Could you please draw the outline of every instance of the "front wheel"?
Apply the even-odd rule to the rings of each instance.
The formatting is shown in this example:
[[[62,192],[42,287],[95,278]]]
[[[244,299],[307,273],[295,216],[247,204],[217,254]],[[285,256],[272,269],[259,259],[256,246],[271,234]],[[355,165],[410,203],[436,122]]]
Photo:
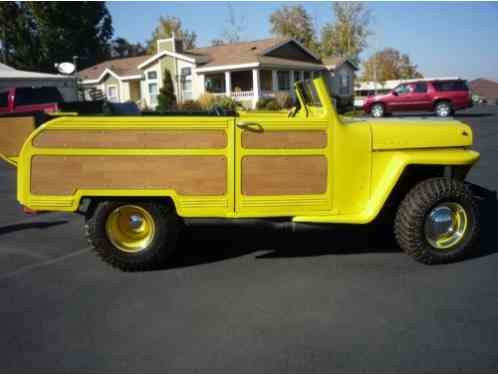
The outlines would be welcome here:
[[[447,178],[432,178],[419,183],[409,192],[400,205],[396,215],[394,228],[396,240],[402,249],[418,261],[427,264],[446,263],[463,259],[471,252],[473,244],[477,236],[479,227],[478,216],[478,209],[472,193],[468,187],[462,182]]]
[[[172,207],[163,202],[141,201],[105,201],[99,203],[96,208],[87,215],[85,226],[86,235],[90,244],[102,259],[113,266],[125,271],[131,271],[153,269],[162,266],[175,249],[179,231],[180,221]]]

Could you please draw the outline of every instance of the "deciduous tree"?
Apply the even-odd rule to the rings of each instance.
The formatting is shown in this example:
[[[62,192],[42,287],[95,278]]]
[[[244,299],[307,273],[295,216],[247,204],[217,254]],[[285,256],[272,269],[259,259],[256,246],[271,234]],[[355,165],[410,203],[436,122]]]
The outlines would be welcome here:
[[[113,40],[111,46],[111,56],[114,58],[122,58],[140,56],[145,54],[146,52],[145,48],[139,43],[134,44],[129,42],[127,39],[120,37]]]
[[[270,15],[271,31],[275,36],[292,38],[298,41],[311,50],[318,51],[318,45],[316,39],[316,34],[313,25],[312,17],[308,13],[303,6],[299,5],[293,6],[289,6],[285,5]]]
[[[371,33],[369,27],[371,16],[370,12],[363,3],[355,2],[334,2],[333,7],[333,11],[335,18],[335,22],[331,22],[324,25],[321,34],[321,51],[324,56],[337,56],[350,59],[357,64],[359,63],[359,54],[367,47],[367,38]]]
[[[421,78],[422,74],[417,69],[417,65],[414,65],[407,54],[401,54],[398,50],[391,48],[387,48],[376,53],[363,63],[363,70],[362,79],[370,81],[384,82],[388,80],[393,80],[415,78]]]

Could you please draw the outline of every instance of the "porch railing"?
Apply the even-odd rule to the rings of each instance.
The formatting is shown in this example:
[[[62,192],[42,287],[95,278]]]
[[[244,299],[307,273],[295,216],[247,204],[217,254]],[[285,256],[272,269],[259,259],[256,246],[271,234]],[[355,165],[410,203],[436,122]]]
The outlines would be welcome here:
[[[233,91],[231,92],[231,96],[235,98],[245,98],[252,97],[254,96],[254,92],[252,90],[250,91]]]

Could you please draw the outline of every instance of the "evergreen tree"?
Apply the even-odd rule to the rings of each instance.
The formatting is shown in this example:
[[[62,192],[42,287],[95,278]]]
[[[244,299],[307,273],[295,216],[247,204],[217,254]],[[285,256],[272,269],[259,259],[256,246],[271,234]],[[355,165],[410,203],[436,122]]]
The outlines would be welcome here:
[[[158,98],[158,102],[157,111],[165,111],[170,110],[175,108],[177,103],[176,98],[174,87],[172,79],[171,74],[169,70],[165,70],[163,76],[163,85],[159,93]]]

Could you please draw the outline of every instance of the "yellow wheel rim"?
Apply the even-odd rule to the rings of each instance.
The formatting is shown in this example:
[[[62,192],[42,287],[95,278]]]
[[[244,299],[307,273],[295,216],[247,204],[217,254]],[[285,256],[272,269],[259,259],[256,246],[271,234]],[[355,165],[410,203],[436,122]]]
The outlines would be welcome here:
[[[433,208],[427,217],[425,223],[425,237],[431,246],[438,250],[448,250],[450,249],[462,241],[467,232],[468,226],[468,217],[464,208],[458,203],[451,202],[440,204]]]
[[[108,217],[106,221],[106,233],[108,238],[115,247],[124,252],[131,253],[137,253],[143,251],[149,246],[153,239],[155,234],[155,223],[148,211],[139,206],[133,205],[123,205],[113,210]]]

